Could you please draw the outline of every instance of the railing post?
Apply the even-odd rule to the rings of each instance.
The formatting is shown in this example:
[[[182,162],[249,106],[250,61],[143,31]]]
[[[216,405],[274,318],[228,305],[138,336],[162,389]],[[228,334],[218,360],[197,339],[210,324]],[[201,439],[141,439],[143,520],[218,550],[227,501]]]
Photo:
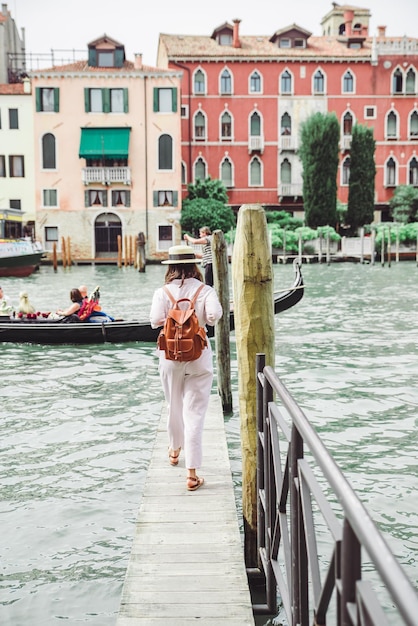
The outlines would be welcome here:
[[[291,582],[293,626],[308,624],[307,619],[308,614],[307,599],[307,590],[306,545],[304,533],[299,486],[298,471],[298,460],[303,458],[303,439],[300,434],[295,425],[292,425],[292,432],[290,446],[290,522],[291,548]]]
[[[348,520],[344,518],[342,548],[341,557],[341,626],[351,626],[352,622],[349,617],[348,604],[354,604],[356,600],[356,585],[357,581],[361,580],[361,549],[360,544]]]

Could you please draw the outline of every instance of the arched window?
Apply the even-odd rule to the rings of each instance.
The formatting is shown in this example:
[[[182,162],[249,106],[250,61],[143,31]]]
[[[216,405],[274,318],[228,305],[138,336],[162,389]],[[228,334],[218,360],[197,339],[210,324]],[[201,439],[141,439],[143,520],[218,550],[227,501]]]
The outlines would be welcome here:
[[[396,171],[397,169],[395,160],[391,157],[390,157],[386,163],[386,186],[396,186]]]
[[[418,113],[416,110],[411,113],[410,117],[409,130],[409,134],[410,138],[418,138]]]
[[[225,110],[221,117],[221,139],[224,140],[231,140],[232,138],[232,118],[229,112]]]
[[[354,80],[353,75],[350,70],[347,70],[344,75],[343,78],[343,92],[346,93],[353,93],[354,91]]]
[[[206,122],[204,114],[199,110],[194,117],[194,131],[195,139],[201,140],[206,138]]]
[[[173,141],[171,136],[167,134],[159,136],[158,145],[158,170],[173,170]]]
[[[325,84],[324,75],[321,70],[318,69],[315,73],[313,79],[313,93],[316,94],[323,94],[325,91]]]
[[[257,112],[253,112],[250,118],[250,135],[253,136],[260,136],[261,134],[261,120],[260,116]]]
[[[56,143],[55,136],[50,133],[46,133],[42,138],[42,165],[43,169],[56,169]]]
[[[232,81],[230,71],[225,68],[222,73],[221,76],[220,91],[221,95],[225,95],[233,93],[232,92]]]
[[[289,71],[285,70],[281,75],[280,84],[281,93],[284,94],[291,94],[292,92],[292,77]]]
[[[221,180],[227,188],[228,187],[232,187],[233,185],[233,171],[232,164],[229,158],[225,158],[222,162],[221,167]]]
[[[353,121],[353,117],[351,113],[350,112],[346,112],[343,118],[343,135],[351,135],[352,133]]]
[[[393,93],[403,93],[403,72],[399,69],[401,68],[397,68],[394,72],[393,74],[392,81],[392,89]]]
[[[250,163],[250,180],[249,182],[250,186],[258,186],[262,184],[262,165],[258,157],[254,157]]]
[[[195,177],[194,175],[195,180],[205,180],[207,176],[206,175],[206,164],[200,156],[195,163],[194,171],[195,173]]]
[[[282,161],[282,162],[280,166],[280,173],[281,183],[284,184],[289,184],[292,182],[291,177],[291,165],[288,159],[287,158]],[[282,195],[286,195],[288,194],[284,194]]]
[[[410,162],[409,165],[409,184],[414,186],[417,187],[418,185],[418,163],[417,158],[413,157]]]
[[[205,87],[205,76],[202,70],[198,69],[194,74],[194,93],[197,94],[204,94],[206,90]]]
[[[342,185],[349,185],[350,172],[350,168],[351,162],[350,157],[346,157],[343,162],[342,165]]]
[[[386,126],[386,134],[387,138],[396,138],[397,136],[397,116],[395,112],[394,111],[390,111],[387,117]]]
[[[281,135],[291,135],[291,118],[290,116],[286,111],[281,118]]]
[[[250,79],[250,93],[260,93],[261,91],[261,76],[258,71],[255,71],[251,74]]]
[[[187,172],[186,165],[182,160],[181,167],[181,184],[183,185],[187,184]]]
[[[406,75],[405,88],[405,93],[408,94],[415,94],[416,92],[416,75],[414,69],[410,67]]]

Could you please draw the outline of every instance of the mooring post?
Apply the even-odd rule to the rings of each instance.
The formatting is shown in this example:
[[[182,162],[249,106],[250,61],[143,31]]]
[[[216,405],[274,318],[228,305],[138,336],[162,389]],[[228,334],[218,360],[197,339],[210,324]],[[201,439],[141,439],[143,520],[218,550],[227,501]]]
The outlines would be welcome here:
[[[136,244],[136,264],[139,272],[145,272],[146,267],[145,248],[145,236],[142,231],[138,233]]]
[[[257,439],[256,408],[256,379],[255,366],[257,353],[266,353],[266,365],[274,366],[274,323],[273,300],[273,272],[265,212],[260,205],[244,205],[239,209],[236,236],[232,258],[233,293],[238,375],[239,406],[241,426],[242,466],[242,489],[244,528],[244,543],[245,559],[247,568],[258,567],[257,546],[257,526],[256,455]]]
[[[223,232],[220,230],[214,230],[212,240],[212,251],[214,278],[214,286],[223,310],[223,315],[217,324],[215,328],[217,371],[218,390],[222,402],[223,412],[228,413],[232,411],[231,373],[230,360],[230,321],[229,317],[230,303],[228,269],[228,261],[227,246]]]

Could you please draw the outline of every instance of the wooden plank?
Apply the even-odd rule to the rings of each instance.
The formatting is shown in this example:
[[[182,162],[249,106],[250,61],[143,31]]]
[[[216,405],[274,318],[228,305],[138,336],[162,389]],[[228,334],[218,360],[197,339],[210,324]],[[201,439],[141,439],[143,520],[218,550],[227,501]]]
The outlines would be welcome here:
[[[195,492],[186,491],[186,473],[183,454],[177,467],[170,466],[168,460],[166,424],[166,412],[162,414],[142,496],[129,563],[126,574],[116,626],[167,626],[186,626],[197,621],[204,626],[218,626],[223,623],[232,626],[255,625],[244,562],[244,556],[237,515],[221,405],[219,396],[212,395],[206,419],[203,444],[204,462],[199,472],[205,479],[205,485]]]

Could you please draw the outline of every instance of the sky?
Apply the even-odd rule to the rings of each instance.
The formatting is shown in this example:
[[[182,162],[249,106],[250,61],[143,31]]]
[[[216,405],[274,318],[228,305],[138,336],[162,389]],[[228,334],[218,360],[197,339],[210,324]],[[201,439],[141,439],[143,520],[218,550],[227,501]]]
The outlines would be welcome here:
[[[19,30],[25,28],[26,50],[32,53],[44,53],[53,50],[87,50],[87,44],[105,33],[125,46],[126,58],[133,61],[135,53],[142,53],[144,65],[156,66],[159,33],[211,36],[215,28],[236,18],[241,19],[240,30],[241,35],[271,35],[276,31],[294,23],[316,35],[322,35],[320,21],[332,8],[331,0],[294,0],[290,2],[280,2],[272,0],[213,0],[204,3],[190,0],[10,0],[6,3]],[[385,25],[387,36],[403,36],[418,37],[418,0],[366,0],[356,5],[370,10],[371,16],[369,34],[377,34],[377,26]]]

